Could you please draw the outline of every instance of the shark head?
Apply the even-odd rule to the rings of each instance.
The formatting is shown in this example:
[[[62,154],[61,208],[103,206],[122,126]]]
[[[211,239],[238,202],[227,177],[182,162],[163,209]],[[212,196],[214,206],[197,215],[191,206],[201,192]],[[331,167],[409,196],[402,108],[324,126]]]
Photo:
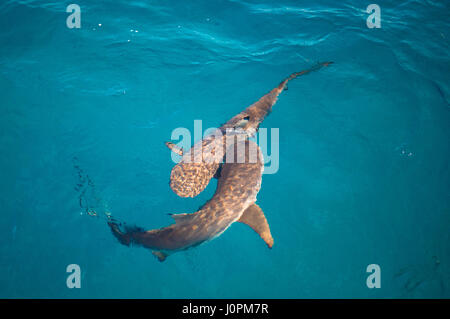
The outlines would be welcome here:
[[[243,111],[232,118],[221,127],[223,129],[230,129],[234,130],[239,134],[245,133],[248,137],[252,137],[258,130],[260,125],[266,117],[271,111],[279,96],[282,91],[287,89],[287,83],[291,80],[299,76],[307,74],[318,69],[328,66],[334,62],[322,62],[324,63],[319,63],[309,69],[293,73],[282,81],[279,85],[270,91],[253,104],[248,107]]]
[[[234,130],[237,133],[244,134],[248,137],[253,137],[258,130],[260,125],[268,114],[270,113],[271,107],[264,108],[259,105],[252,105],[240,113],[235,116],[222,126],[222,128]]]

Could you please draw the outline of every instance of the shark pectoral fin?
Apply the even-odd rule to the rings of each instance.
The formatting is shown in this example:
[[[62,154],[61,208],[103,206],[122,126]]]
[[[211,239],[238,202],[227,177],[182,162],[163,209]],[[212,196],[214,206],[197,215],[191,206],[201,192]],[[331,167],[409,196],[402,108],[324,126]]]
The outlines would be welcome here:
[[[157,257],[160,262],[166,261],[164,260],[166,259],[168,255],[160,251],[152,251],[152,254]]]
[[[175,153],[181,156],[183,156],[184,152],[182,148],[178,146],[171,142],[165,142],[165,145]]]
[[[251,227],[254,231],[260,235],[260,236],[266,243],[269,248],[272,248],[274,241],[270,232],[270,228],[262,210],[258,205],[254,203],[246,209],[238,221],[239,222],[246,224]]]
[[[218,179],[219,179],[221,175],[222,166],[221,164],[215,173],[213,177],[213,178]]]

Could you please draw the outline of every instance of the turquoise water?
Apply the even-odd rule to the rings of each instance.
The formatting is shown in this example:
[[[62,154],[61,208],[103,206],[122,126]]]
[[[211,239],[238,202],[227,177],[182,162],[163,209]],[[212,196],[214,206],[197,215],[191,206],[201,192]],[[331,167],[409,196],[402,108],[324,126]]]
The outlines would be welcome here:
[[[450,298],[450,114],[449,1],[380,1],[381,29],[366,27],[368,1],[240,1],[77,1],[81,8],[81,28],[68,29],[66,23],[68,1],[2,1],[0,5],[0,90],[1,94],[0,151],[1,183],[0,208],[0,297],[7,298],[384,298]],[[113,237],[103,219],[87,216],[79,202],[80,196],[101,211],[107,209],[116,217],[149,229],[171,224],[169,213],[192,213],[214,193],[215,181],[196,199],[178,198],[167,185],[173,163],[163,142],[169,140],[173,129],[183,127],[193,130],[195,118],[203,120],[203,129],[219,125],[248,106],[291,73],[329,59],[336,64],[292,82],[261,127],[279,129],[279,172],[264,175],[258,202],[267,216],[276,245],[270,251],[256,234],[243,224],[233,224],[222,236],[200,247],[172,255],[162,264],[146,249],[121,246]],[[77,263],[81,269],[81,289],[68,289],[66,266]],[[378,264],[381,269],[381,289],[366,287],[368,264]],[[78,169],[93,182],[79,187]]]

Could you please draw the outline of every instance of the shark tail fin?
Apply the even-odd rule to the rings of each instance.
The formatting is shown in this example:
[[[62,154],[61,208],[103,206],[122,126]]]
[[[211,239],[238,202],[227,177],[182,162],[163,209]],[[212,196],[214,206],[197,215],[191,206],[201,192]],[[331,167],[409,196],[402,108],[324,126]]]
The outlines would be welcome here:
[[[290,80],[294,79],[299,76],[304,75],[330,65],[334,63],[335,62],[320,62],[310,68],[306,70],[301,71],[292,73],[291,75],[281,82],[275,90],[277,91],[277,94],[280,94],[285,88],[287,84]]]
[[[171,142],[165,142],[165,145],[171,150],[175,153],[183,157],[184,151],[182,148]]]
[[[138,244],[132,239],[134,239],[134,235],[145,231],[142,228],[134,226],[129,226],[111,218],[112,219],[109,219],[107,223],[111,230],[113,235],[118,239],[120,243],[126,246],[130,246],[132,244]],[[122,226],[123,230],[120,230]]]
[[[272,248],[274,241],[271,234],[269,225],[263,212],[261,208],[257,204],[253,204],[247,208],[242,215],[238,221],[239,222],[246,224],[252,228],[265,242],[269,248]]]
[[[120,243],[126,246],[130,246],[131,242],[131,238],[130,234],[122,232],[120,229],[120,224],[114,221],[110,221],[109,220],[108,225],[110,228],[113,235],[118,239]]]

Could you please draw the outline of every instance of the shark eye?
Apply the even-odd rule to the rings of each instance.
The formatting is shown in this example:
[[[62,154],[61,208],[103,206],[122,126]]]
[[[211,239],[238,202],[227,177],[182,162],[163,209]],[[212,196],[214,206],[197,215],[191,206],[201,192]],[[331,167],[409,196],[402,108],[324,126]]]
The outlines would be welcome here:
[[[247,116],[242,119],[248,121],[250,118],[250,116]]]

